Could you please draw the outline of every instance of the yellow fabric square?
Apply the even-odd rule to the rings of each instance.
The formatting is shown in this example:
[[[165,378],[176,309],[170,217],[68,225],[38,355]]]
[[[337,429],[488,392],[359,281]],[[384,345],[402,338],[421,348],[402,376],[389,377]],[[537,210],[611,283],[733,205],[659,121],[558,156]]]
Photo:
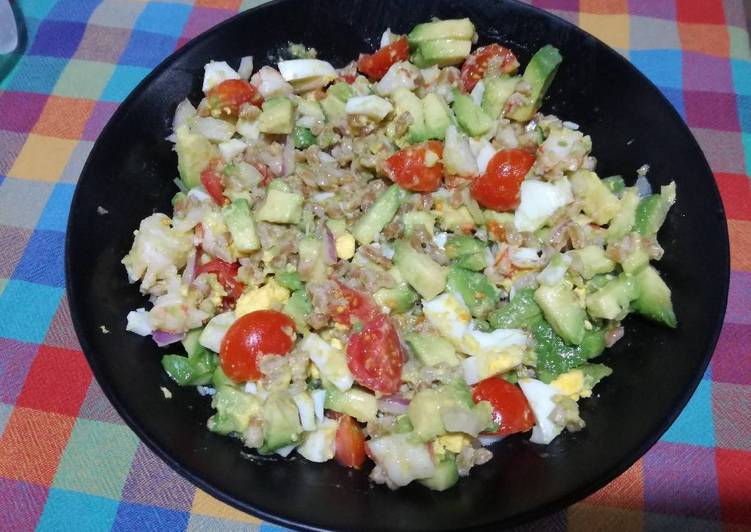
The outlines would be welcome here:
[[[196,489],[195,495],[192,507],[192,512],[196,514],[205,515],[222,519],[232,520],[252,524],[256,524],[260,525],[263,522],[257,518],[236,509],[214,498],[200,489]]]
[[[629,36],[630,32],[629,21],[629,16],[625,14],[620,14],[602,15],[582,12],[579,16],[579,26],[604,42],[614,48],[625,50],[629,48],[630,42]]]
[[[75,140],[57,138],[34,134],[30,134],[9,172],[8,176],[17,178],[53,182],[59,179],[77,143]]]

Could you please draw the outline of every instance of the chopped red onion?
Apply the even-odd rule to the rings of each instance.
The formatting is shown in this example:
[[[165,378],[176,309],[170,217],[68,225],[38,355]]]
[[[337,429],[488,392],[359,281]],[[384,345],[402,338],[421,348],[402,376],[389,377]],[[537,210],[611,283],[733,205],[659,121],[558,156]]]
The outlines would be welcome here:
[[[337,259],[337,254],[335,245],[335,241],[333,235],[329,229],[325,227],[323,243],[324,257],[324,262],[327,264],[332,264],[336,263]]]
[[[407,412],[409,401],[408,401],[399,395],[381,397],[378,402],[378,410],[387,413],[397,415],[401,415]]]
[[[175,343],[181,341],[184,337],[186,333],[175,333],[164,331],[158,330],[152,331],[152,337],[159,347],[161,347]]]

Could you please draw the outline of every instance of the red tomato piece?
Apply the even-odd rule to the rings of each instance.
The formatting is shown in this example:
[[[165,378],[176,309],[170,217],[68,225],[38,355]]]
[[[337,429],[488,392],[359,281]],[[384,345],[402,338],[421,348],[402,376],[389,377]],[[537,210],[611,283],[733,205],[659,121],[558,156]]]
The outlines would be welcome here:
[[[342,415],[339,419],[338,426],[335,438],[335,456],[339,464],[350,468],[359,469],[363,464],[366,458],[365,447],[365,438],[362,431],[356,422],[349,415]]]
[[[464,63],[461,70],[461,81],[465,92],[470,92],[479,81],[484,78],[488,70],[495,71],[496,69],[500,73],[511,73],[516,71],[519,67],[519,63],[514,53],[506,47],[494,43],[490,45],[478,48]]]
[[[384,164],[384,169],[389,178],[403,188],[413,191],[422,192],[433,192],[440,187],[443,174],[443,166],[440,161],[443,153],[443,144],[439,141],[431,140],[419,145],[410,146],[397,152],[386,160]]]
[[[492,419],[500,427],[492,434],[505,435],[532,430],[535,423],[535,418],[521,389],[515,385],[498,376],[494,376],[484,380],[475,385],[472,392],[473,402],[478,403],[484,400],[489,402],[493,408]]]
[[[223,205],[228,201],[223,194],[223,187],[220,174],[216,170],[215,165],[211,164],[201,173],[200,180],[206,191],[218,205]]]
[[[339,306],[329,309],[333,319],[339,323],[349,326],[353,325],[353,321],[358,321],[363,324],[368,322],[380,314],[378,307],[368,295],[350,288],[343,284],[337,281],[338,288],[338,292],[335,299],[346,301],[345,305]]]
[[[291,350],[295,340],[295,333],[294,322],[283,313],[271,310],[257,310],[242,316],[230,326],[221,343],[220,350],[220,360],[223,372],[232,379],[239,382],[261,379],[262,375],[257,365],[257,360],[260,355],[286,355]]]
[[[258,170],[262,177],[261,186],[266,186],[274,179],[274,175],[269,167],[265,164],[261,162],[255,161],[257,162],[250,163]]]
[[[230,301],[235,301],[243,294],[244,284],[237,280],[237,275],[239,268],[239,263],[229,263],[217,258],[215,258],[204,264],[198,265],[195,271],[195,275],[197,276],[203,273],[215,273],[219,282],[224,288],[227,293],[226,299]]]
[[[255,86],[244,80],[233,79],[223,81],[209,90],[206,96],[212,116],[221,117],[221,116],[232,117],[237,117],[240,107],[245,103],[250,103],[257,106],[263,105],[263,98],[258,91]]]
[[[526,150],[520,149],[511,149],[498,151],[489,162],[485,173],[477,178],[471,185],[471,196],[485,207],[499,211],[513,210],[518,206],[521,183],[535,162],[535,156]]]
[[[358,61],[358,70],[370,78],[376,80],[380,80],[394,63],[407,60],[409,56],[409,45],[406,37],[401,37],[392,43],[378,50],[372,54],[362,54]]]
[[[350,337],[347,346],[347,358],[348,366],[355,379],[360,385],[383,394],[392,394],[398,392],[401,380],[401,372],[405,357],[396,330],[388,317],[384,315],[379,315],[365,325],[363,329]]]

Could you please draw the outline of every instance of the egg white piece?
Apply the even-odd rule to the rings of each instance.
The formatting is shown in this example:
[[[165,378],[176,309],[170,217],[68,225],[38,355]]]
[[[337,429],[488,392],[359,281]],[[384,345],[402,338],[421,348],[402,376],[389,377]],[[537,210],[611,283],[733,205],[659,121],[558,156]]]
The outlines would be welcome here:
[[[236,156],[242,153],[247,147],[246,143],[239,139],[231,139],[227,141],[220,143],[218,146],[224,160],[230,162]]]
[[[529,343],[529,339],[526,333],[520,329],[497,329],[490,332],[483,332],[474,328],[474,325],[470,325],[465,332],[462,338],[462,345],[465,353],[472,356],[487,355],[493,355],[505,352],[509,348],[515,346],[523,348]]]
[[[571,186],[567,178],[563,178],[554,183],[528,179],[521,183],[521,199],[520,204],[515,213],[514,220],[516,228],[520,231],[535,231],[544,225],[545,221],[558,209],[573,201]]]
[[[311,360],[315,365],[323,376],[341,391],[345,391],[351,388],[354,381],[354,379],[347,365],[346,358],[342,350],[338,349],[321,338],[318,334],[313,333],[308,335],[300,342],[299,347],[309,355]]]
[[[214,316],[207,324],[199,337],[199,344],[208,349],[217,353],[220,352],[220,348],[222,340],[227,331],[236,319],[234,311],[229,311],[224,313]]]
[[[530,441],[540,444],[548,444],[563,431],[563,427],[554,423],[548,418],[556,406],[552,398],[561,393],[559,389],[535,379],[521,379],[519,384],[535,416],[536,422]]]
[[[313,462],[321,463],[329,460],[333,458],[335,453],[335,437],[338,424],[335,420],[327,419],[318,424],[316,429],[305,434],[302,444],[297,448],[297,452],[305,458]]]
[[[345,109],[347,114],[354,115],[364,115],[378,122],[384,119],[393,109],[393,105],[387,100],[375,95],[359,96],[351,97],[346,103]]]
[[[471,321],[471,316],[468,309],[463,302],[453,294],[449,293],[445,293],[436,297],[429,301],[423,300],[423,313],[431,324],[447,339],[459,349],[463,349],[463,341],[464,335]]]

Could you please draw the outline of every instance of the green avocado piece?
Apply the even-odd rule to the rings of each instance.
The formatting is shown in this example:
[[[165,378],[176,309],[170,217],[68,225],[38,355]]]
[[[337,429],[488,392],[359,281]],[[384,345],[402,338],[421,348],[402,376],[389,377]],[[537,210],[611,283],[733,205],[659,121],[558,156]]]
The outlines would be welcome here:
[[[459,480],[458,470],[454,458],[447,458],[437,463],[435,469],[435,471],[432,477],[420,480],[418,482],[432,490],[437,491],[444,491],[454,486]]]
[[[409,44],[413,47],[428,41],[440,39],[447,39],[472,40],[475,33],[475,27],[469,18],[452,19],[429,22],[416,25],[408,35]]]
[[[420,334],[414,333],[407,336],[405,339],[412,349],[422,364],[426,366],[434,366],[440,364],[445,364],[452,367],[458,366],[461,361],[457,354],[455,349],[449,341],[440,336],[428,334]]]
[[[259,128],[262,133],[271,134],[288,134],[292,133],[294,125],[294,107],[292,101],[285,97],[277,97],[268,100],[263,103],[262,112],[258,119]]]
[[[267,399],[262,408],[264,441],[263,446],[258,450],[262,454],[269,454],[282,447],[299,442],[302,431],[297,406],[288,392],[274,392]]]
[[[432,299],[443,291],[446,285],[447,269],[437,263],[427,255],[416,250],[408,242],[400,240],[395,243],[394,263],[402,277],[406,281],[425,299]]]
[[[251,215],[249,203],[246,199],[239,198],[222,208],[223,219],[231,235],[234,246],[242,253],[254,251],[260,248],[260,241],[256,232],[255,223]]]
[[[671,205],[659,194],[654,194],[641,199],[636,209],[635,218],[634,229],[641,234],[648,236],[656,235],[663,224],[665,220]]]
[[[478,137],[488,132],[493,125],[493,120],[474,102],[470,96],[455,90],[454,95],[454,100],[452,107],[457,119],[459,126],[472,137]]]
[[[500,308],[491,312],[488,317],[488,321],[493,329],[506,329],[529,328],[536,323],[542,320],[543,315],[541,309],[534,299],[535,289],[531,288],[524,288],[516,293],[513,299]]]
[[[497,289],[488,279],[484,274],[464,269],[457,266],[452,266],[449,271],[447,287],[451,291],[460,295],[472,315],[477,318],[483,318],[494,308],[498,300],[499,294]]]
[[[505,76],[486,78],[484,81],[485,88],[481,105],[484,112],[492,119],[498,119],[503,113],[508,98],[515,92],[517,84],[521,80],[521,76],[515,76],[511,77]]]
[[[632,276],[624,273],[620,275],[595,292],[587,296],[586,300],[587,312],[594,318],[613,320],[622,320],[628,313],[631,302],[635,300],[639,295],[639,287]]]
[[[663,280],[657,271],[651,266],[647,266],[635,275],[635,281],[640,295],[633,303],[633,308],[640,314],[652,320],[672,328],[677,327],[677,319],[673,308],[670,289]]]
[[[472,43],[470,40],[439,39],[425,42],[419,45],[418,49],[410,58],[413,63],[420,68],[426,68],[435,65],[442,67],[460,64],[470,55]]]
[[[454,259],[457,266],[470,270],[477,271],[481,271],[487,267],[486,250],[486,245],[481,241],[467,235],[460,235],[449,238],[445,246],[446,255],[450,259]]]
[[[392,220],[399,208],[401,201],[401,193],[398,185],[391,185],[370,207],[357,221],[352,228],[352,234],[360,245],[367,245],[374,241],[383,228]]]
[[[295,326],[299,333],[306,330],[306,321],[308,317],[312,312],[313,308],[305,290],[296,290],[291,295],[282,308],[282,312],[291,317],[295,323]]]
[[[541,308],[546,319],[557,333],[569,344],[580,345],[584,337],[585,329],[584,323],[586,318],[586,314],[572,288],[567,285],[565,281],[553,286],[540,286],[535,292],[535,301]]]
[[[540,107],[543,98],[554,78],[562,59],[558,49],[550,45],[546,45],[536,52],[525,69],[523,76],[523,81],[527,82],[531,87],[531,91],[528,104],[514,109],[506,115],[507,117],[520,122],[526,122],[530,120]]]
[[[218,387],[212,399],[212,407],[216,409],[217,413],[210,417],[207,424],[209,430],[220,434],[241,433],[246,430],[252,417],[261,415],[261,402],[256,396],[249,394],[230,386]],[[298,413],[295,408],[295,415]]]
[[[418,143],[427,140],[428,136],[426,127],[422,101],[412,92],[405,88],[400,88],[391,96],[395,106],[395,117],[407,112],[411,115],[412,121],[409,127],[406,137],[407,141],[411,143]]]
[[[418,294],[405,282],[393,288],[382,288],[376,291],[373,295],[376,302],[381,305],[387,307],[396,313],[403,313],[412,308],[419,298]]]
[[[422,100],[423,111],[427,138],[442,140],[445,138],[445,131],[451,124],[450,109],[443,97],[435,93],[428,93]]]
[[[218,149],[209,140],[202,136],[191,132],[187,125],[183,125],[177,128],[175,149],[177,153],[179,174],[184,185],[189,189],[201,185],[200,175],[209,165],[211,160],[219,156]]]

